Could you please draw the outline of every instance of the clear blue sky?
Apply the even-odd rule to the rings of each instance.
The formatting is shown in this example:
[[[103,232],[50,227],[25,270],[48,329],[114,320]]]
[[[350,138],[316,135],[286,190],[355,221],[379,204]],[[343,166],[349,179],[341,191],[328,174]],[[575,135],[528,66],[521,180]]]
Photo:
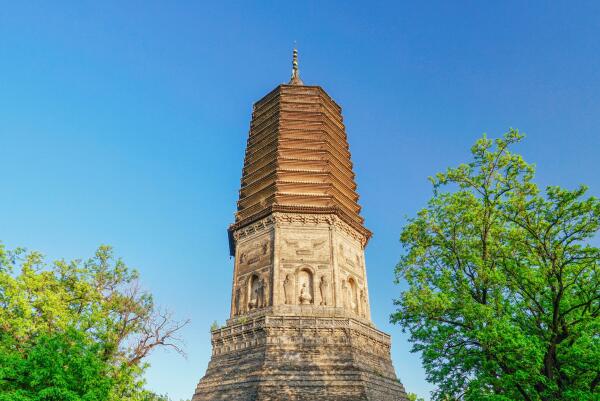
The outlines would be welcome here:
[[[587,182],[593,195],[600,194],[600,3],[596,1],[512,2],[297,2],[166,2],[142,1],[4,2],[0,13],[0,239],[10,247],[20,245],[42,251],[50,257],[87,258],[100,243],[112,244],[127,263],[141,270],[144,285],[156,295],[157,302],[193,320],[185,332],[188,360],[167,352],[154,354],[147,377],[150,388],[178,399],[191,396],[210,356],[209,326],[213,320],[225,321],[229,310],[232,263],[228,255],[226,228],[233,218],[252,103],[289,78],[291,51],[295,39],[299,43],[301,76],[306,83],[322,85],[343,108],[366,224],[375,233],[366,254],[374,323],[393,336],[393,358],[397,372],[408,390],[426,395],[429,391],[418,355],[410,354],[405,334],[387,322],[400,287],[393,284],[393,269],[401,252],[398,237],[406,216],[414,215],[432,194],[426,176],[467,160],[471,143],[484,132],[496,137],[512,125],[529,135],[518,150],[538,166],[538,183],[571,186]]]

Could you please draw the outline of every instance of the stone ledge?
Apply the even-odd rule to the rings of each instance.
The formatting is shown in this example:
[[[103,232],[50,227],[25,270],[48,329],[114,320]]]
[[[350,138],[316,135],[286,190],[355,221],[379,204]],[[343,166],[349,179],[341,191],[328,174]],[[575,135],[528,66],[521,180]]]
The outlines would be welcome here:
[[[237,325],[244,321],[249,322],[256,319],[267,316],[275,316],[304,317],[333,318],[352,319],[365,325],[372,327],[374,326],[369,320],[343,308],[339,307],[315,305],[276,305],[259,309],[236,316],[226,321],[227,327]]]
[[[324,345],[348,344],[362,348],[366,353],[389,356],[391,343],[390,336],[371,326],[352,318],[338,317],[292,316],[260,316],[245,322],[238,322],[213,331],[212,335],[213,355],[220,355],[264,345],[276,345],[280,346],[301,344]]]
[[[213,354],[206,373],[197,386],[193,401],[396,401],[407,401],[404,388],[397,379],[391,362],[390,349],[390,337],[377,329],[351,318],[297,317],[275,315],[257,317],[244,323],[235,324],[213,331]]]

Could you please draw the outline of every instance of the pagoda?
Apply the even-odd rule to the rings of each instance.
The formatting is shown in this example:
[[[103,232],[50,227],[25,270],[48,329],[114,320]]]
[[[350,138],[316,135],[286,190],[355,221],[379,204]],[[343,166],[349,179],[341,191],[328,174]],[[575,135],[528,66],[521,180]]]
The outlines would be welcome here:
[[[299,75],[297,52],[294,48],[291,81],[277,87],[254,104],[234,222],[229,228],[230,249],[234,262],[230,317],[225,326],[212,331],[212,356],[205,375],[197,386],[192,401],[403,401],[407,400],[403,385],[398,381],[391,361],[389,336],[375,328],[371,320],[364,250],[371,235],[361,216],[351,158],[340,106],[319,86],[304,85]]]

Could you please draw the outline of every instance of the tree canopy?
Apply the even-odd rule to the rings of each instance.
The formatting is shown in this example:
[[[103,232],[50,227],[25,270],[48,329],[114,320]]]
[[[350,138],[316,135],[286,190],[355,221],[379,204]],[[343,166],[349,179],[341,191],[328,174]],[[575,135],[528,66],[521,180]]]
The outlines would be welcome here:
[[[145,360],[151,351],[159,347],[169,347],[182,353],[177,333],[186,322],[175,322],[169,313],[163,312],[155,306],[151,294],[142,290],[138,282],[138,274],[114,256],[111,247],[101,246],[90,260],[58,261],[47,263],[40,253],[17,249],[9,252],[0,242],[0,401],[146,401],[167,399],[143,389],[142,374],[147,365]]]
[[[600,249],[592,245],[600,226],[600,201],[594,197],[586,197],[586,186],[570,190],[554,186],[541,191],[533,181],[535,168],[511,150],[524,136],[512,128],[501,139],[491,140],[484,136],[472,148],[472,161],[432,177],[433,196],[426,207],[408,221],[400,236],[405,251],[396,269],[397,281],[406,280],[408,287],[395,302],[397,310],[390,318],[409,332],[414,352],[420,352],[428,380],[438,385],[433,395],[436,400],[599,400],[600,366]]]

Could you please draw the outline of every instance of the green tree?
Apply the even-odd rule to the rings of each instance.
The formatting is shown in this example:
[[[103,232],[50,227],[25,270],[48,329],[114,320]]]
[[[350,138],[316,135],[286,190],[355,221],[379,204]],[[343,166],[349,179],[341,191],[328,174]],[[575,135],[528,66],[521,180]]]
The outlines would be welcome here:
[[[412,393],[407,393],[407,395],[408,401],[423,401],[425,400],[417,395],[418,394]]]
[[[414,352],[420,352],[429,381],[439,385],[433,396],[437,400],[455,399],[474,400],[598,400],[600,376],[600,250],[590,244],[600,228],[600,201],[593,197],[584,198],[586,187],[569,190],[550,186],[542,193],[532,181],[534,168],[509,149],[523,138],[517,130],[510,130],[503,138],[492,141],[483,136],[472,148],[473,160],[432,178],[434,193],[427,206],[402,229],[401,238],[405,251],[396,269],[397,281],[406,280],[408,287],[395,302],[398,308],[391,318],[409,332]]]
[[[187,322],[175,322],[169,313],[162,312],[155,306],[151,295],[140,289],[137,272],[128,268],[121,260],[114,257],[111,247],[103,246],[87,261],[58,261],[48,264],[38,252],[27,252],[22,249],[9,251],[0,243],[0,401],[51,401],[55,400],[82,401],[111,400],[140,401],[156,399],[153,394],[143,389],[142,373],[147,366],[146,358],[151,351],[159,347],[170,347],[182,353],[176,334]]]
[[[63,332],[40,334],[32,344],[25,345],[24,353],[16,351],[18,347],[10,337],[2,336],[2,342],[0,346],[0,365],[2,369],[0,376],[3,383],[0,400],[29,400],[102,401],[108,399],[114,381],[110,378],[110,366],[101,359],[98,344],[91,343],[78,331],[69,329]]]

